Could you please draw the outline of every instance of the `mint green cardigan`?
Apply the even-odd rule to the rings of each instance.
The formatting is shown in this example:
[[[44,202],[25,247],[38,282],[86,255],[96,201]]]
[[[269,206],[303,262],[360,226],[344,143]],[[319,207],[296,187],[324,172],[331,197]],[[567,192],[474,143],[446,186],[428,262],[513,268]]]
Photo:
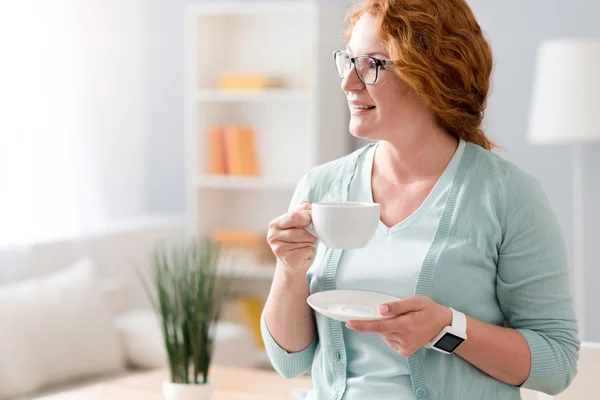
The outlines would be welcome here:
[[[564,240],[556,218],[538,181],[501,157],[474,144],[467,143],[434,239],[421,268],[413,294],[429,296],[438,303],[458,310],[478,320],[517,329],[528,342],[532,362],[529,376],[523,387],[554,395],[564,390],[575,376],[580,344],[569,286],[567,261]],[[408,359],[409,369],[415,397],[420,400],[520,399],[519,387],[503,383],[489,376],[457,355],[446,355],[423,347]],[[268,355],[275,369],[283,376],[289,378],[303,374],[312,368],[313,387],[319,400],[341,399],[346,383],[346,354],[341,323],[316,313],[316,334],[311,344],[301,352],[289,353],[280,347],[270,334],[262,316],[261,331]],[[349,184],[355,172],[359,155],[374,144],[370,144],[346,156],[311,169],[300,181],[293,195],[290,208],[304,200],[311,201],[347,201]],[[311,293],[335,289],[335,273],[343,250],[326,249],[319,243],[314,261],[307,274]]]

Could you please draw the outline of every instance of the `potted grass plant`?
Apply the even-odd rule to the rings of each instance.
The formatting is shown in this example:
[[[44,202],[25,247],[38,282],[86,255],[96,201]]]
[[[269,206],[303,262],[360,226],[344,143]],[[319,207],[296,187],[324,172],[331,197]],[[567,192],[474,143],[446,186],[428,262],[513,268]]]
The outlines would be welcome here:
[[[220,247],[208,240],[194,241],[188,243],[166,246],[162,244],[155,247],[152,258],[153,274],[152,279],[143,279],[145,288],[160,319],[164,343],[168,359],[170,380],[163,382],[162,390],[165,400],[209,400],[212,396],[213,388],[209,378],[209,370],[211,363],[216,326],[229,291],[230,281],[226,274],[220,274],[218,270],[223,267],[223,255]]]

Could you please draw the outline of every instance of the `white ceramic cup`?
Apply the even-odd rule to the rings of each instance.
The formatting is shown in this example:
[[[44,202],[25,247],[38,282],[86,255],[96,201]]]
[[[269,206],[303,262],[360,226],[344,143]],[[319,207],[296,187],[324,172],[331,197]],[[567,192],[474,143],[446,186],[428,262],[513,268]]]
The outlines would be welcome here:
[[[310,233],[318,238],[326,247],[334,249],[353,249],[365,247],[373,237],[377,229],[380,219],[380,205],[377,203],[359,202],[317,202],[312,204],[312,210],[303,210],[311,215],[312,223],[305,229]]]

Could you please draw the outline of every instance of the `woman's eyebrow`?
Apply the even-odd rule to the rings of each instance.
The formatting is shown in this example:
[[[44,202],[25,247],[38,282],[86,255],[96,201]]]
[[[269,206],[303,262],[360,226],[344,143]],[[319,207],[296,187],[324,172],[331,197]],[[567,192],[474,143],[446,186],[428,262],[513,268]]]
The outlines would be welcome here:
[[[384,58],[388,58],[389,57],[380,52],[368,52],[366,53],[362,53],[359,55],[374,56],[379,56]],[[348,45],[346,49],[346,50],[349,54],[356,55],[351,49]]]

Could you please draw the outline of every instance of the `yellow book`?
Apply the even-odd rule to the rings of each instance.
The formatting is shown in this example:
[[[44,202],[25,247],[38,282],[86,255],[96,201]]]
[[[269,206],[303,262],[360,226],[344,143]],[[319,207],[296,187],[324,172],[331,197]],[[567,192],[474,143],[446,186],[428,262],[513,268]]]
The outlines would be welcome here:
[[[243,313],[243,317],[252,335],[257,346],[261,348],[265,347],[262,338],[260,324],[260,319],[263,306],[262,301],[258,297],[252,296],[247,296],[238,300]]]
[[[257,73],[223,73],[220,78],[219,83],[219,87],[222,89],[257,89],[280,88],[285,86],[284,79]]]

